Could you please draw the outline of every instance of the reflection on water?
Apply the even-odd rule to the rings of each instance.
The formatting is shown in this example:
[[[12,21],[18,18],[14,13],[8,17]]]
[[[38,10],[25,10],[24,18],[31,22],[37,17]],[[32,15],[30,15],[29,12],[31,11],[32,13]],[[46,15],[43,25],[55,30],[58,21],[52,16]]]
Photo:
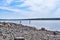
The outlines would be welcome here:
[[[38,28],[39,30],[42,26],[43,27],[50,30],[59,30],[60,32],[60,21],[58,20],[44,20],[46,21],[42,20],[37,20],[39,21],[35,20],[30,21],[30,25],[28,19],[27,21],[21,21],[21,24],[27,25]],[[20,21],[6,21],[4,22],[9,22],[18,23],[19,25]],[[2,20],[1,22],[3,22]]]

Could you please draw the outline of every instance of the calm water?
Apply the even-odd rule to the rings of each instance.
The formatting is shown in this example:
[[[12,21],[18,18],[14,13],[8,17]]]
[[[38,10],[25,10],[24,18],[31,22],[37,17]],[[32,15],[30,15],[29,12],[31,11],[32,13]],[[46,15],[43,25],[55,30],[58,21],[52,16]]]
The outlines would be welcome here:
[[[35,20],[31,21],[30,20],[30,25],[29,22],[29,21],[22,21],[21,24],[26,25],[27,25],[38,28],[39,30],[42,26],[43,27],[49,30],[53,30],[60,31],[60,20],[44,20],[46,21],[42,20],[38,20],[37,22],[37,20],[33,21]],[[20,21],[6,21],[4,22],[9,22],[18,23],[19,25]],[[3,22],[2,20],[1,22]]]

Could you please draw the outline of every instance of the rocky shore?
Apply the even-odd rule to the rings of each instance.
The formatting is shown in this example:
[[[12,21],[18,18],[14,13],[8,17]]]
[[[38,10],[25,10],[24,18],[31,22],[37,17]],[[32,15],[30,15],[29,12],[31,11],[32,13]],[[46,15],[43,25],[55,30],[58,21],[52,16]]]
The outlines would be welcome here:
[[[60,32],[58,31],[53,31],[47,30],[44,28],[39,29],[39,30],[34,27],[32,27],[20,24],[13,23],[7,22],[0,22],[0,40],[13,40],[17,37],[24,37],[25,40],[60,40]]]

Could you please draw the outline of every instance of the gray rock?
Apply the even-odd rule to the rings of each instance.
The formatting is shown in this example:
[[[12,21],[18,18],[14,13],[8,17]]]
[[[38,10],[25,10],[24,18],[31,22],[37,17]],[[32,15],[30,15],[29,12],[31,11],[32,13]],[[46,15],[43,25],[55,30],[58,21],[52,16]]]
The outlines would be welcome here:
[[[51,31],[47,30],[44,28],[43,28],[39,30],[33,27],[27,26],[20,24],[13,23],[5,22],[0,22],[0,40],[13,40],[17,37],[24,37],[25,40],[60,40],[60,32],[58,31]]]

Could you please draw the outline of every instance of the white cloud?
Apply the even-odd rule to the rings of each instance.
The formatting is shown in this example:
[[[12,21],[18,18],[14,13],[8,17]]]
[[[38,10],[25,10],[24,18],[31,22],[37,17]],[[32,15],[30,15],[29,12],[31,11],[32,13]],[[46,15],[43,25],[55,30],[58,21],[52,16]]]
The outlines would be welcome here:
[[[34,12],[36,13],[32,13],[37,17],[39,15],[45,16],[43,17],[47,16],[48,16],[48,17],[52,15],[52,11],[55,10],[56,6],[57,8],[57,4],[58,2],[57,1],[59,0],[27,0],[24,2],[25,3],[19,6],[30,6],[30,8],[29,9]],[[36,16],[36,14],[37,14],[37,15]],[[40,16],[40,17],[41,17],[42,16]]]
[[[23,5],[23,7],[25,3],[26,6],[27,5],[31,6],[31,10],[34,10],[32,11],[36,10],[37,11],[48,8],[49,9],[54,7],[56,0],[51,1],[53,0],[47,0],[46,2],[43,0],[26,0],[25,2]],[[38,5],[39,5],[39,6],[38,7]]]
[[[9,4],[14,0],[7,0],[5,1],[8,5]]]
[[[54,17],[60,17],[60,8],[59,8],[55,11],[54,15],[55,13]]]
[[[12,0],[2,0],[3,2],[3,6],[7,6],[8,5],[12,2],[14,1]]]
[[[23,10],[21,10],[9,7],[0,6],[0,9],[7,10],[18,13],[22,12],[23,14]],[[25,12],[25,11],[24,10],[24,12]]]

